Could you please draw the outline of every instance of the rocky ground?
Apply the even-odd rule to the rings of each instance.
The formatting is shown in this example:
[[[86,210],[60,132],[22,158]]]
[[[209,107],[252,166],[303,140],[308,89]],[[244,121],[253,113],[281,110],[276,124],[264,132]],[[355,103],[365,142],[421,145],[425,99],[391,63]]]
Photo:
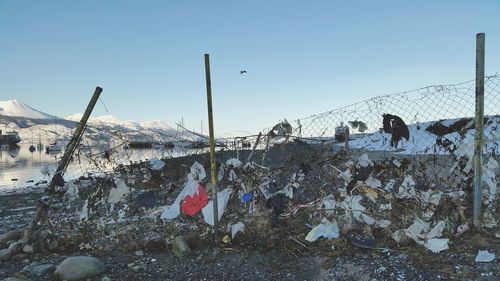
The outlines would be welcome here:
[[[498,227],[458,232],[458,227],[470,221],[470,195],[458,199],[454,197],[455,190],[447,190],[445,182],[440,185],[430,184],[429,170],[417,173],[423,164],[384,154],[369,154],[373,164],[363,168],[360,153],[347,154],[330,146],[295,144],[273,148],[262,163],[262,153],[256,153],[253,159],[268,169],[227,167],[219,188],[230,187],[233,191],[221,221],[219,237],[215,242],[211,226],[205,223],[202,214],[191,216],[182,215],[168,223],[159,219],[157,209],[141,207],[140,193],[151,192],[155,195],[155,206],[171,205],[185,183],[192,164],[197,160],[208,170],[208,155],[202,155],[165,160],[165,166],[158,170],[152,169],[147,162],[118,169],[112,177],[101,179],[83,179],[88,183],[79,189],[79,199],[71,201],[65,195],[56,201],[48,215],[50,224],[44,223],[25,249],[11,257],[1,256],[0,279],[11,280],[58,280],[54,271],[57,265],[59,273],[84,267],[85,261],[72,265],[66,259],[71,257],[92,256],[96,261],[90,261],[87,269],[96,274],[81,280],[500,280],[500,267],[497,258],[487,262],[475,262],[479,250],[487,250],[497,256],[500,252],[500,233]],[[30,222],[41,193],[34,191],[21,194],[7,194],[0,197],[0,233],[22,229]],[[397,243],[392,236],[397,230],[409,228],[417,216],[434,225],[443,220],[442,236],[438,239],[449,239],[448,248],[435,253],[407,237]],[[324,217],[338,224],[340,237],[332,239],[320,238],[312,243],[304,239],[313,226],[318,225]],[[133,190],[111,207],[109,194],[115,177],[120,175]],[[384,189],[392,178],[397,186],[403,186],[409,170],[413,172],[415,193],[403,197],[401,189],[375,193],[369,190]],[[294,214],[287,217],[282,216],[295,206],[303,205],[330,194],[334,196],[337,206],[334,211],[317,204],[301,208]],[[288,185],[293,186],[293,197],[277,201],[265,198],[262,189],[267,192],[277,185],[279,190]],[[360,196],[365,216],[361,216],[341,203],[355,194]],[[239,221],[245,223],[245,231],[231,237],[230,227]],[[383,182],[381,187],[358,186],[359,182],[371,183],[368,174]],[[243,203],[239,200],[241,192],[254,190],[253,200]],[[423,204],[426,194],[436,194],[441,191],[438,202]],[[340,171],[350,171],[352,178],[347,181],[327,165],[335,166]],[[235,156],[234,152],[218,153],[218,162],[222,163]],[[390,226],[378,227],[369,221],[373,218],[376,222],[389,221]],[[81,217],[84,204],[89,208],[84,222]],[[232,168],[239,180],[227,179]],[[208,177],[202,181],[209,190]],[[240,156],[240,160],[248,158],[248,152]],[[466,180],[462,190],[469,192]],[[451,158],[444,158],[438,161],[449,162]]]

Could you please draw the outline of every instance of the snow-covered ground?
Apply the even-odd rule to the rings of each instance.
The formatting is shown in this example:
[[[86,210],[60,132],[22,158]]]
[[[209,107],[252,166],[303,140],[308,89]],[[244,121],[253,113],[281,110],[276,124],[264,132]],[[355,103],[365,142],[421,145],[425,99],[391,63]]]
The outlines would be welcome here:
[[[411,136],[407,142],[404,138],[396,148],[390,146],[392,134],[381,132],[376,132],[359,136],[353,135],[348,145],[352,148],[364,149],[372,151],[391,151],[403,154],[450,154],[460,143],[473,145],[475,136],[474,122],[472,118],[464,118],[462,119],[448,119],[440,121],[427,122],[418,124],[413,124],[407,125]],[[485,148],[488,152],[494,152],[499,153],[500,139],[500,116],[485,116],[489,119],[484,126]],[[448,128],[452,127],[457,124],[460,124],[459,129],[452,132],[441,134],[436,134],[431,126],[437,127]]]

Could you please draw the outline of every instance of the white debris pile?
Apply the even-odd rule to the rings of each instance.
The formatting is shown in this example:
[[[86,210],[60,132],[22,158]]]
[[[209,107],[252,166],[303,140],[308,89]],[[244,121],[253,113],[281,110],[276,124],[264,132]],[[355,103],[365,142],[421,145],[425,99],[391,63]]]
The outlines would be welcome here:
[[[433,252],[438,253],[449,248],[448,245],[449,239],[444,238],[440,238],[444,229],[446,222],[442,220],[432,227],[430,224],[416,217],[413,224],[406,229],[398,230],[392,234],[392,238],[398,243],[402,243],[406,238],[410,238],[414,240],[417,244],[424,246]]]

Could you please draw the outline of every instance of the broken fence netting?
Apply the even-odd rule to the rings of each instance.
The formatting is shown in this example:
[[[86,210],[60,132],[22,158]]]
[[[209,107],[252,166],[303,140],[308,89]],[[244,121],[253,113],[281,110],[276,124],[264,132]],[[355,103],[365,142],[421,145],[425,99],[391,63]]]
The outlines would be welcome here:
[[[280,144],[299,140],[308,143],[328,143],[340,150],[346,148],[345,138],[349,138],[348,147],[350,152],[359,153],[368,153],[374,161],[394,158],[399,163],[396,168],[404,167],[415,171],[414,176],[417,180],[417,188],[444,188],[452,186],[458,190],[470,190],[473,176],[472,164],[475,130],[474,126],[475,106],[475,81],[469,81],[452,85],[436,85],[405,92],[380,96],[337,109],[292,121],[285,120],[272,127],[264,129],[265,139],[260,142],[259,148],[267,149],[271,144]],[[485,208],[484,221],[492,227],[499,218],[493,218],[496,196],[496,187],[499,174],[498,157],[500,150],[500,74],[485,77],[483,171],[483,203]],[[344,172],[339,170],[336,176]]]

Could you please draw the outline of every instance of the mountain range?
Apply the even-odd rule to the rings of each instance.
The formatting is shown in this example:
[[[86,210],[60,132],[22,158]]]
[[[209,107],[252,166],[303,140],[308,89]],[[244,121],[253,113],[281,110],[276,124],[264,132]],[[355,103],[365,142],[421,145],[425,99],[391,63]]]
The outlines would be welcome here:
[[[60,118],[55,116],[38,110],[18,100],[8,100],[6,101],[0,101],[0,129],[11,130],[17,130],[23,140],[32,139],[36,137],[44,142],[52,142],[59,139],[70,139],[72,132],[84,114],[79,113]],[[91,116],[88,121],[86,130],[83,141],[99,142],[102,141],[112,141],[117,138],[132,141],[162,142],[169,141],[175,138],[179,139],[193,140],[198,139],[196,135],[189,132],[174,129],[165,122],[160,120],[156,120],[144,122],[138,122],[121,119],[111,115],[106,115],[95,117]]]

